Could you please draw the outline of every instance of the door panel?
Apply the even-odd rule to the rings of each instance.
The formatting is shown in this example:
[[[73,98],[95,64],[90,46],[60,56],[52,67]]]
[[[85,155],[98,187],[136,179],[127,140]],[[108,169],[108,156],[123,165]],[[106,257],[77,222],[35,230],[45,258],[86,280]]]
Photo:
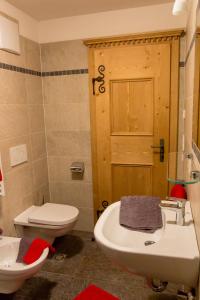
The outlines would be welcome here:
[[[98,198],[100,203],[106,199],[109,203],[119,200],[121,196],[133,194],[166,196],[168,188],[166,177],[167,175],[167,163],[169,144],[169,117],[170,95],[170,44],[151,44],[149,45],[133,45],[121,47],[114,47],[102,49],[96,49],[94,53],[95,77],[98,77],[98,68],[101,64],[105,66],[105,93],[100,93],[96,88],[96,93],[94,98],[95,104],[96,143],[95,147],[96,151]],[[160,162],[160,155],[151,146],[158,146],[161,138],[165,140],[165,158],[164,162]]]
[[[135,134],[142,135],[152,135],[153,133],[153,79],[148,79],[143,78],[136,80],[127,80],[111,81],[110,92],[110,96],[111,104],[110,102],[111,122],[111,133],[124,135],[122,134],[131,135]]]
[[[148,137],[140,136],[123,136],[119,135],[121,136],[111,136],[111,163],[134,164],[139,164],[152,165],[153,163],[153,155],[152,151],[151,146],[153,143],[153,138],[149,136]]]
[[[122,196],[127,195],[151,195],[152,193],[152,167],[143,165],[139,166],[135,165],[112,165],[112,182],[113,196],[112,201],[114,202],[119,200]]]

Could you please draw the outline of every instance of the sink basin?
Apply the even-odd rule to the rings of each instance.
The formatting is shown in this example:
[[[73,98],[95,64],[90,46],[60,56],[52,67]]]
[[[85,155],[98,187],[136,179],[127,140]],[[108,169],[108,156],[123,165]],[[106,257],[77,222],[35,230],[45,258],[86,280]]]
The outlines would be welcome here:
[[[162,280],[186,285],[191,287],[195,287],[197,283],[199,270],[199,254],[191,209],[189,201],[186,204],[185,226],[176,225],[176,213],[165,208],[162,209],[163,227],[153,233],[145,233],[131,230],[124,227],[119,224],[119,220],[120,202],[113,203],[102,214],[96,224],[94,231],[95,239],[105,254],[114,262],[126,270],[132,272],[151,278],[156,278]]]

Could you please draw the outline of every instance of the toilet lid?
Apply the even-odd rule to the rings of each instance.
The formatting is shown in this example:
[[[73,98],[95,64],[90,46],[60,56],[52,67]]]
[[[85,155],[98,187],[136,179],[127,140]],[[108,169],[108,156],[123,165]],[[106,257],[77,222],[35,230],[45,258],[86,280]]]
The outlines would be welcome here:
[[[44,224],[49,225],[64,225],[72,222],[76,220],[78,216],[79,212],[79,210],[75,207],[67,205],[58,204],[50,203],[46,203],[31,213],[30,214],[28,218],[28,221],[34,223]]]

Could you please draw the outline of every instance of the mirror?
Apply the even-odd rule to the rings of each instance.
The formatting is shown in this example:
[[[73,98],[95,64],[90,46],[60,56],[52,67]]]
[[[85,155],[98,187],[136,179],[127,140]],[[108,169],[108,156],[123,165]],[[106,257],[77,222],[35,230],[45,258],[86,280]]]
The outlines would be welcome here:
[[[200,14],[198,14],[197,17],[197,26],[195,42],[195,63],[194,76],[194,80],[193,103],[193,140],[196,145],[200,150]]]

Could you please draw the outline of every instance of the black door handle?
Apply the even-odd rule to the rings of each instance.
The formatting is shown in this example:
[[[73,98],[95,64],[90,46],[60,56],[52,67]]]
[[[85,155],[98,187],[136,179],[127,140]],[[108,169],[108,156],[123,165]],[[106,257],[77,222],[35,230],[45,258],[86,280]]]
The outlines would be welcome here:
[[[165,150],[164,143],[164,139],[160,139],[160,145],[158,146],[151,145],[151,148],[155,149],[156,148],[160,149],[160,151],[155,151],[152,153],[159,153],[160,155],[160,162],[164,162],[164,156]]]
[[[95,78],[92,78],[93,90],[93,95],[95,95],[95,82],[97,81],[98,82],[102,82],[102,78],[103,77],[99,76]]]

